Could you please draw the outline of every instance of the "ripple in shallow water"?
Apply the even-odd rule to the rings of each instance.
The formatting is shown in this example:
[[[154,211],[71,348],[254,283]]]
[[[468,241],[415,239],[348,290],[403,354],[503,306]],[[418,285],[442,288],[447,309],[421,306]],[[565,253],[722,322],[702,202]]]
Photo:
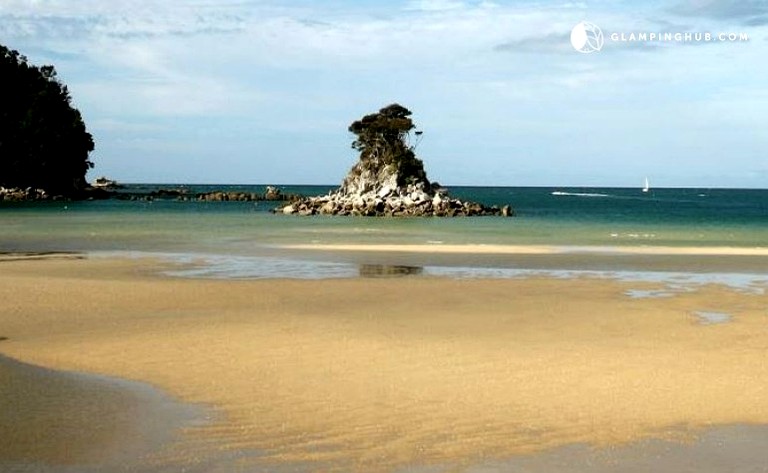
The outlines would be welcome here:
[[[708,311],[695,311],[694,314],[698,319],[699,323],[703,325],[710,325],[727,323],[732,320],[732,316],[727,313]]]

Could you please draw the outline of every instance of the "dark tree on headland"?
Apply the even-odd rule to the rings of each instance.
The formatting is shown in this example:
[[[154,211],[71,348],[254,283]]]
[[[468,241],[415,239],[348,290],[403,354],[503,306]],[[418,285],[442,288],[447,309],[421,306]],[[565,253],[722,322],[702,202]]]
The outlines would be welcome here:
[[[17,52],[0,45],[0,187],[42,188],[51,194],[72,194],[86,187],[85,174],[93,165],[88,156],[94,148],[93,138],[87,131],[79,111],[73,107],[67,87],[58,80],[53,66],[48,65],[39,67],[29,64],[27,58]]]

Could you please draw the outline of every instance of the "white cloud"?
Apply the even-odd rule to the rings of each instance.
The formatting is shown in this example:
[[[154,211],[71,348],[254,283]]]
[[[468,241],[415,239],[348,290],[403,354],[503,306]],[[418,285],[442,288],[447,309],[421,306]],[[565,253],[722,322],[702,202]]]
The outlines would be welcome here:
[[[324,71],[337,74],[368,74],[390,70],[428,72],[432,78],[480,63],[488,64],[488,57],[496,55],[492,47],[510,36],[532,34],[543,28],[551,28],[553,14],[526,9],[502,9],[489,4],[467,5],[457,2],[424,3],[419,10],[408,10],[394,18],[378,17],[354,10],[347,12],[276,8],[243,4],[218,4],[182,1],[125,0],[110,2],[82,0],[76,3],[52,0],[28,1],[11,0],[0,7],[0,24],[16,26],[12,32],[19,40],[56,51],[77,51],[94,74],[75,78],[74,85],[90,104],[100,103],[100,109],[109,113],[144,113],[150,115],[194,115],[240,113],[256,106],[265,94],[264,87],[279,95],[282,88],[279,80],[262,77],[267,70],[278,76],[280,71]]]
[[[0,29],[11,46],[54,62],[95,131],[104,135],[150,141],[101,141],[99,152],[132,155],[138,147],[149,153],[187,153],[189,149],[163,147],[162,143],[185,143],[192,132],[201,146],[226,142],[247,161],[254,152],[253,130],[269,135],[272,142],[260,136],[259,156],[296,156],[294,166],[309,152],[348,158],[344,127],[358,115],[395,99],[414,109],[429,135],[421,149],[445,154],[445,160],[436,159],[435,175],[454,177],[449,164],[441,170],[440,163],[458,163],[481,142],[500,157],[522,146],[542,163],[567,153],[572,140],[596,140],[595,147],[606,156],[620,154],[627,140],[640,144],[635,149],[661,149],[662,143],[698,139],[717,150],[718,129],[699,137],[696,121],[739,111],[735,123],[756,134],[755,125],[764,122],[764,94],[755,102],[750,91],[763,89],[765,41],[697,48],[672,46],[640,52],[616,46],[589,57],[571,51],[568,38],[571,27],[586,16],[607,31],[658,29],[651,16],[618,8],[597,10],[578,3],[523,2],[512,5],[450,0],[417,1],[373,9],[352,5],[335,9],[314,5],[272,6],[259,2],[222,2],[194,0],[78,0],[0,0]],[[340,144],[322,148],[312,141],[330,137]],[[193,127],[205,121],[210,137]],[[528,165],[533,173],[539,165],[533,161]]]
[[[433,82],[494,83],[516,82],[529,95],[558,86],[574,90],[615,83],[624,79],[641,65],[647,71],[661,56],[608,59],[606,55],[628,50],[615,46],[590,59],[571,52],[567,36],[574,22],[583,18],[583,5],[575,4],[512,6],[444,0],[424,0],[407,3],[397,16],[370,15],[364,9],[334,10],[270,7],[263,4],[168,0],[70,1],[58,0],[7,0],[0,7],[0,22],[8,23],[9,12],[25,26],[15,32],[41,46],[78,52],[89,64],[95,75],[78,77],[74,85],[108,110],[163,115],[239,114],[274,100],[294,101],[287,94],[298,87],[289,80],[300,81],[303,95],[312,96],[311,81],[321,82],[323,75],[345,76],[378,82],[397,77]],[[631,30],[653,26],[644,17],[615,10],[590,17],[608,31]],[[48,35],[33,36],[35,22],[44,25]],[[671,71],[690,66],[673,62]],[[591,65],[588,71],[580,67],[587,60]]]
[[[83,0],[76,1],[52,0],[6,0],[0,4],[0,25],[9,35],[48,38],[71,37],[78,35],[85,37],[112,36],[116,37],[166,35],[170,34],[185,35],[209,32],[225,32],[238,30],[249,10],[243,6],[232,5],[222,8],[210,3],[175,0],[115,0],[105,1]]]
[[[406,5],[405,10],[426,11],[441,11],[463,9],[468,5],[463,2],[456,0],[413,0]]]

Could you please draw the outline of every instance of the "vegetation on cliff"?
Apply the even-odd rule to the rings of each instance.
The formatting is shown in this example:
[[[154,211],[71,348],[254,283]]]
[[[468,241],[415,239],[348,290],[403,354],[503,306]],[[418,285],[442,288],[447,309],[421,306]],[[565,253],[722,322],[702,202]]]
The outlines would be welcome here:
[[[2,81],[0,88],[0,187],[44,189],[48,194],[71,195],[86,188],[85,174],[93,165],[88,156],[94,148],[93,138],[87,131],[80,112],[72,106],[70,94],[66,86],[59,81],[54,67],[49,65],[39,67],[30,64],[25,56],[0,44],[0,77]]]
[[[412,133],[415,127],[410,117],[413,112],[398,104],[393,104],[379,110],[379,112],[367,115],[351,124],[348,130],[356,136],[351,146],[360,152],[359,159],[342,184],[342,190],[349,193],[366,192],[379,189],[372,188],[378,185],[382,186],[399,187],[422,183],[426,189],[432,187],[424,169],[423,162],[415,156]],[[417,131],[413,134],[417,137],[422,133]]]
[[[351,146],[360,153],[359,159],[344,179],[339,189],[329,195],[299,199],[277,210],[285,214],[313,215],[318,214],[364,216],[449,216],[512,215],[511,207],[487,207],[479,203],[465,202],[450,198],[440,186],[429,181],[422,161],[415,156],[415,147],[421,135],[411,119],[412,112],[399,104],[391,104],[352,123],[348,130],[356,136]]]

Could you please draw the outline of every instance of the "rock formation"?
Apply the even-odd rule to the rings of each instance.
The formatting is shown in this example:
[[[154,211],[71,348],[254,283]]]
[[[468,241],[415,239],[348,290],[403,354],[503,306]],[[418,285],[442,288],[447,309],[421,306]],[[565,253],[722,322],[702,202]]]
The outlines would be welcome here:
[[[0,202],[22,202],[45,201],[97,200],[108,199],[114,196],[114,192],[103,189],[90,187],[86,187],[76,192],[71,192],[65,195],[53,193],[50,193],[43,189],[30,187],[26,188],[9,188],[0,186]]]
[[[163,188],[149,192],[133,192],[130,190],[113,194],[114,197],[121,200],[127,200],[136,201],[143,200],[147,201],[176,199],[178,201],[220,202],[253,202],[264,201],[281,202],[298,200],[303,197],[297,194],[285,193],[280,189],[274,186],[267,186],[264,193],[259,193],[242,191],[222,190],[217,190],[199,193],[190,193],[188,189],[184,187],[174,188]]]
[[[398,104],[392,104],[351,124],[349,130],[357,137],[351,146],[360,152],[360,159],[351,169],[338,189],[326,195],[299,199],[275,210],[287,214],[310,215],[319,214],[369,216],[448,216],[513,215],[510,207],[487,207],[479,203],[465,202],[450,197],[439,185],[428,180],[422,161],[415,156],[414,149],[421,136],[420,131],[411,132],[416,127],[410,118],[411,112]]]
[[[25,201],[47,200],[50,198],[44,189],[35,189],[30,187],[25,189],[17,188],[10,188],[0,187],[0,201],[14,201],[18,202]]]

